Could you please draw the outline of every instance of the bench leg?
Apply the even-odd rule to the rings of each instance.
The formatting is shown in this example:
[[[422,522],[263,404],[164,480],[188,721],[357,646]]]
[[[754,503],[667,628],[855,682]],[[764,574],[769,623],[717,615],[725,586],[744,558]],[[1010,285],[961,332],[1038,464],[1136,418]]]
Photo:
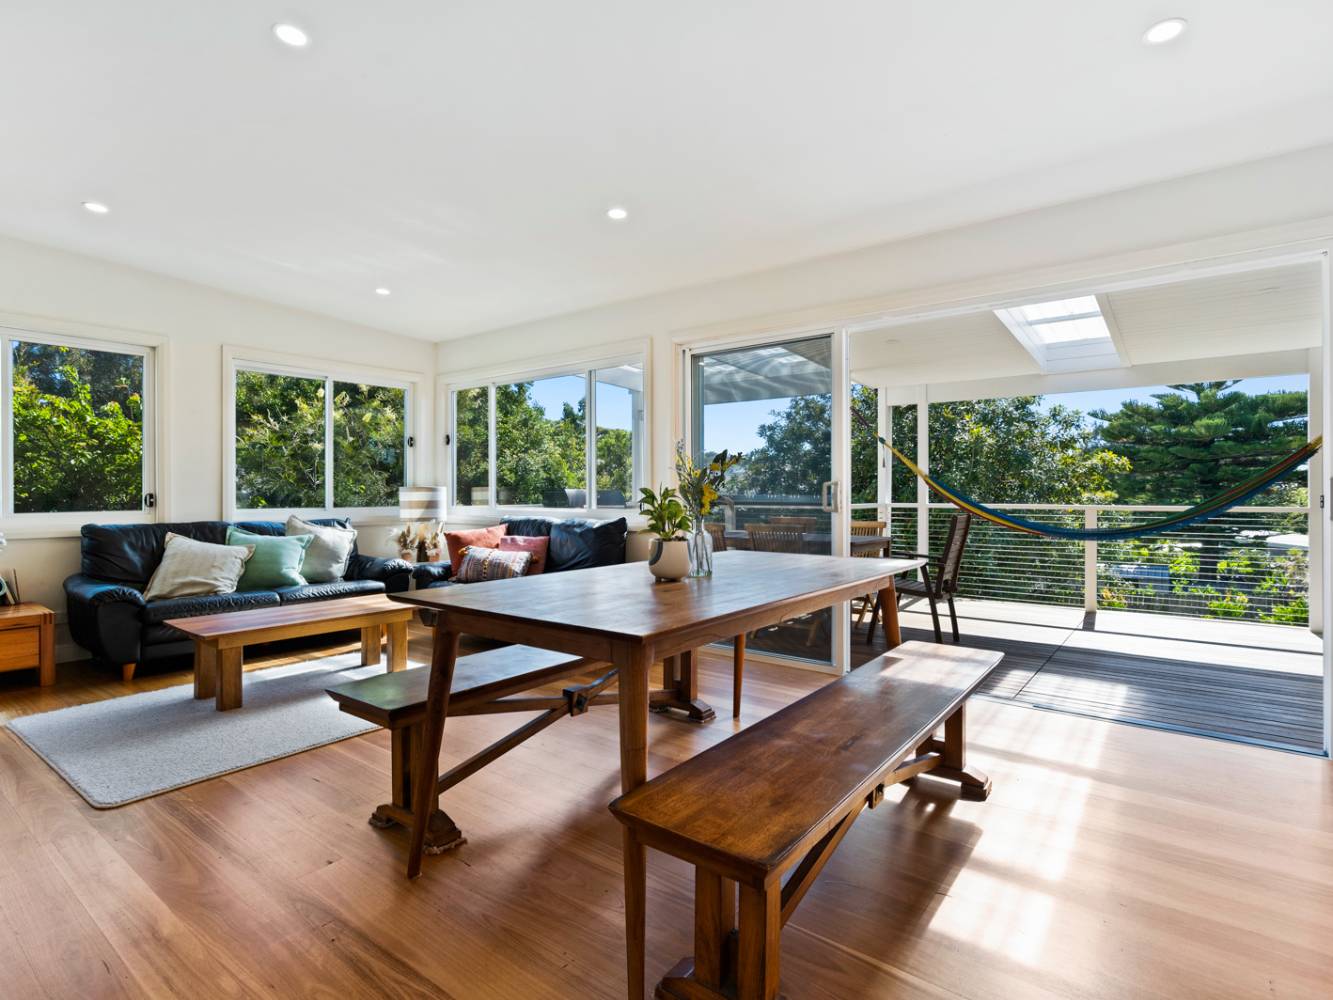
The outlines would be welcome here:
[[[381,649],[383,633],[383,627],[379,625],[361,627],[361,666],[377,665],[381,659]]]
[[[966,702],[945,721],[945,737],[941,763],[928,773],[937,777],[957,781],[961,784],[963,797],[982,801],[990,795],[991,781],[984,773],[966,765],[965,743],[966,739]]]
[[[194,699],[216,698],[218,659],[216,646],[197,639],[194,644],[195,648],[194,661]]]
[[[242,681],[243,649],[238,647],[217,650],[217,684],[215,705],[218,711],[237,709],[242,706]]]
[[[388,672],[396,672],[406,669],[407,665],[408,639],[408,625],[406,621],[392,622],[386,625],[388,645]]]
[[[781,904],[781,885],[776,884],[764,890],[740,885],[739,930],[737,964],[737,1000],[773,1000],[777,997],[780,964]]]
[[[676,1000],[722,999],[734,996],[736,948],[736,884],[696,865],[695,879],[694,955],[681,959],[656,986],[655,997]]]
[[[387,828],[397,825],[410,829],[413,815],[413,782],[415,765],[423,737],[423,724],[391,730],[391,802],[379,806],[367,821],[376,828]],[[428,854],[439,854],[468,842],[452,819],[438,807],[438,792],[435,797],[435,806],[427,825],[424,850]]]

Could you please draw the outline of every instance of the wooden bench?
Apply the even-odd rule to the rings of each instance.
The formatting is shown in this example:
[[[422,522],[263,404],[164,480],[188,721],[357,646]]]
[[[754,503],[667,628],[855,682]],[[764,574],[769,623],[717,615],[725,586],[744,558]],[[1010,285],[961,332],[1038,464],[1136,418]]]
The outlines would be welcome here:
[[[695,864],[695,955],[682,960],[658,985],[655,997],[682,1000],[769,1000],[777,996],[780,931],[863,808],[880,803],[885,787],[926,773],[959,782],[965,796],[986,798],[990,780],[965,765],[965,702],[1002,658],[1000,653],[912,641],[902,645],[617,799],[609,808],[636,841]],[[739,884],[739,922],[735,888]],[[935,736],[943,724],[944,740]]]
[[[617,696],[603,691],[617,676],[613,669],[589,683],[566,688],[557,696],[521,696],[523,692],[594,669],[600,661],[516,644],[458,658],[448,696],[448,716],[539,711],[543,713],[438,777],[435,805],[427,831],[426,852],[437,854],[467,842],[458,827],[438,805],[440,794],[565,716],[580,715],[593,705],[616,704]],[[430,669],[422,667],[365,678],[326,689],[342,711],[382,726],[391,731],[391,801],[377,807],[369,823],[381,828],[399,824],[410,830],[413,823],[413,777],[423,738]]]

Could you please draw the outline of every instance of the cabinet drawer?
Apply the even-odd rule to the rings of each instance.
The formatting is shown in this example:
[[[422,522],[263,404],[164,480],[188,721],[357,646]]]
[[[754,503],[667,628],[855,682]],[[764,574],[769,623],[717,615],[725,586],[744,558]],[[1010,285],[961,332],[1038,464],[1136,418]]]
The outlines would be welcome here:
[[[40,655],[40,627],[21,627],[0,631],[0,671],[4,671],[38,666]]]

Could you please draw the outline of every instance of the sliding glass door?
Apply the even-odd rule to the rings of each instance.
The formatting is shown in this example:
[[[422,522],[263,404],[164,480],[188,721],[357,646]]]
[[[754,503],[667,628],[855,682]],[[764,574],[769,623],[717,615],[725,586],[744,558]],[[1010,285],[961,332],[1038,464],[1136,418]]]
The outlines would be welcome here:
[[[718,505],[710,518],[723,530],[727,548],[846,556],[848,521],[845,499],[849,453],[845,338],[840,334],[823,334],[796,339],[688,352],[689,440],[696,458],[707,459],[724,449],[745,457],[730,473],[725,491],[729,502]],[[845,606],[810,614],[758,632],[748,638],[747,650],[843,669],[847,659],[848,617]],[[723,567],[717,581],[726,584]]]

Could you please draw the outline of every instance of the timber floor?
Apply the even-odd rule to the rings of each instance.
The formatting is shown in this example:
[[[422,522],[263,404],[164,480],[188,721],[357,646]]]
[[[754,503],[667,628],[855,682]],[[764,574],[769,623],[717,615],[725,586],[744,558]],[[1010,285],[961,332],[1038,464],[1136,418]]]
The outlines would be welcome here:
[[[964,645],[1001,651],[1006,657],[983,691],[987,696],[1052,710],[1303,752],[1323,751],[1321,641],[1303,628],[1105,611],[1086,617],[1081,609],[967,600],[959,602],[961,640]],[[809,629],[783,627],[764,637],[769,648],[799,656],[811,649]],[[923,602],[903,606],[903,637],[934,641],[927,605]],[[853,630],[852,663],[856,666],[884,651],[883,631],[877,628],[873,645],[865,643],[866,627]],[[946,641],[952,641],[947,618],[942,619]],[[827,642],[821,633],[813,641]]]
[[[404,835],[365,823],[388,786],[388,735],[375,732],[107,812],[93,810],[9,733],[0,733],[0,991],[5,998],[214,997],[338,998],[420,997],[497,1000],[624,996],[619,830],[605,808],[618,789],[616,712],[606,707],[554,726],[449,793],[445,804],[470,839],[458,852],[428,860],[422,880],[403,879]],[[995,780],[988,803],[960,801],[951,786],[925,779],[862,816],[783,932],[783,991],[794,1000],[1130,998],[1327,998],[1333,972],[1333,766],[1326,761],[979,699],[970,715],[971,760]],[[794,667],[750,664],[742,718],[698,726],[654,715],[650,720],[650,771],[655,774],[828,681],[824,675]],[[659,975],[690,949],[692,879],[683,864],[649,851],[648,970]],[[0,676],[0,717],[184,682],[184,672],[144,676],[127,685],[86,665],[62,665],[57,686],[43,690],[21,674]],[[517,721],[509,716],[449,720],[445,760],[481,747]],[[704,655],[701,693],[721,710],[730,704],[730,660]],[[425,662],[427,634],[414,628],[411,658]],[[259,667],[310,654],[279,653],[256,661]]]

